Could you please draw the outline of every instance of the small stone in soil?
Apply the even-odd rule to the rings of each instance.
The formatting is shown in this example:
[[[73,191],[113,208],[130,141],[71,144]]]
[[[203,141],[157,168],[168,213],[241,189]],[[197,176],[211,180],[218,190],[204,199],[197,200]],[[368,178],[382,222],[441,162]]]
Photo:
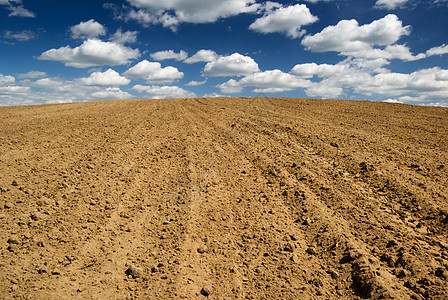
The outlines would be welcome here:
[[[309,247],[306,251],[308,254],[313,255],[317,254],[317,252],[315,248],[313,247]]]
[[[201,290],[201,294],[205,296],[209,296],[212,292],[212,288],[211,284],[205,284]]]
[[[448,279],[448,271],[445,269],[440,267],[435,270],[435,274],[436,276],[441,278]]]
[[[202,254],[203,253],[207,252],[208,249],[207,246],[204,245],[200,246],[197,250],[197,252]]]
[[[127,275],[130,275],[135,279],[143,276],[143,269],[136,267],[132,265],[125,271],[126,276]]]
[[[289,252],[294,252],[294,248],[292,244],[288,242],[284,248],[284,251]]]
[[[7,241],[8,244],[14,244],[18,245],[19,244],[19,240],[18,242],[17,240],[13,238],[9,238]]]

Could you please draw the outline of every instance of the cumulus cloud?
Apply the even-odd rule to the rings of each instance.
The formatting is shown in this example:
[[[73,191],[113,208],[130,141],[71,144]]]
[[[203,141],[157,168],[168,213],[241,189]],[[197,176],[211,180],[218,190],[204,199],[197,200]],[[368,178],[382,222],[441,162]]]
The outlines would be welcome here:
[[[311,78],[315,76],[323,78],[339,74],[347,70],[347,65],[337,65],[321,64],[319,65],[315,63],[305,63],[303,64],[299,64],[293,67],[293,68],[290,72],[290,74],[296,75],[300,77],[307,78]]]
[[[191,81],[186,84],[186,86],[198,86],[202,85],[206,83],[206,79],[205,81],[200,81],[202,82],[196,81]]]
[[[195,93],[188,91],[176,86],[160,86],[154,85],[148,86],[140,85],[136,85],[131,89],[139,92],[144,93],[153,98],[189,98],[196,97]]]
[[[364,84],[356,87],[357,92],[366,94],[368,95],[377,94],[389,96],[396,96],[410,93],[419,94],[424,94],[435,97],[446,97],[448,90],[448,70],[442,69],[438,67],[420,70],[410,74],[398,73],[392,73],[378,74],[372,77],[372,78],[368,85]]]
[[[262,72],[258,72],[247,76],[238,81],[232,79],[218,86],[223,93],[238,93],[242,91],[244,87],[255,87],[254,92],[258,92],[269,93],[290,91],[299,88],[304,88],[310,86],[311,82],[302,78],[277,70],[269,70]]]
[[[177,68],[170,66],[163,68],[160,63],[156,62],[150,62],[146,60],[143,60],[125,72],[124,75],[126,78],[133,79],[144,79],[150,83],[171,83],[178,79],[182,78],[184,75],[184,73],[179,71]]]
[[[409,0],[377,0],[376,4],[375,2],[375,6],[376,8],[385,9],[396,9],[396,8],[401,6]]]
[[[137,40],[137,36],[138,32],[136,31],[130,31],[122,32],[121,28],[120,30],[119,28],[112,36],[109,40],[115,43],[120,44],[135,43]]]
[[[437,47],[434,47],[428,50],[426,53],[427,56],[439,55],[448,54],[448,45],[444,45],[446,44]]]
[[[180,21],[178,19],[168,14],[163,12],[163,10],[153,11],[149,11],[142,9],[136,10],[132,8],[126,7],[119,7],[113,4],[104,5],[113,10],[116,19],[120,19],[126,21],[136,21],[144,27],[148,27],[151,25],[160,24],[166,27],[170,28],[175,32]]]
[[[30,89],[30,87],[16,86],[0,86],[0,95],[13,95],[27,93]]]
[[[203,98],[211,98],[226,97],[222,95],[217,93],[212,93],[208,94],[209,93],[205,94],[204,93]]]
[[[29,72],[26,80],[19,81],[15,81],[13,76],[0,76],[0,105],[14,105],[60,103],[65,103],[79,101],[88,101],[102,99],[106,99],[110,100],[114,99],[133,98],[131,94],[126,91],[122,91],[116,85],[120,83],[111,79],[108,82],[113,86],[107,86],[105,80],[108,79],[99,77],[96,82],[91,81],[86,78],[81,78],[70,80],[58,77],[46,78],[41,78],[34,81],[32,77],[34,72]],[[95,79],[95,76],[91,76],[90,79]],[[106,71],[105,74],[112,74]]]
[[[303,0],[306,2],[314,3],[323,2],[329,2],[334,0]]]
[[[245,77],[240,80],[239,84],[243,86],[249,86],[256,87],[255,92],[262,92],[267,93],[288,91],[293,90],[300,87],[305,87],[309,86],[309,81],[297,77],[279,70],[268,70],[270,71],[259,72]]]
[[[124,77],[120,76],[120,74],[115,71],[111,69],[106,70],[108,71],[102,72],[93,72],[89,77],[80,79],[83,84],[91,86],[115,86],[126,85],[130,83],[130,80]]]
[[[38,59],[43,60],[56,61],[64,63],[67,66],[79,68],[85,68],[104,65],[121,65],[129,63],[131,60],[139,57],[140,53],[138,49],[132,49],[123,45],[111,42],[106,42],[96,39],[87,39],[81,46],[74,48],[67,46],[56,49],[49,50],[41,54]]]
[[[243,86],[239,84],[239,82],[233,79],[228,80],[228,81],[217,86],[221,91],[223,93],[241,93],[244,87]]]
[[[249,75],[259,71],[258,65],[252,58],[248,56],[244,56],[238,53],[231,54],[233,55],[218,58],[216,61],[210,62],[204,67],[203,73],[205,76],[214,77],[239,76]]]
[[[7,5],[7,9],[11,11],[11,13],[7,16],[12,17],[21,17],[36,18],[36,17],[35,13],[34,13],[29,10],[24,8],[21,0],[0,0],[0,5]]]
[[[161,51],[150,54],[151,58],[158,61],[167,60],[173,60],[180,61],[184,60],[188,57],[188,53],[182,50],[178,53],[177,53],[172,50],[164,50],[166,51]]]
[[[47,73],[39,71],[32,71],[22,74],[18,74],[17,77],[21,79],[33,79],[42,78],[47,76]]]
[[[290,73],[303,78],[313,78],[311,84],[305,88],[306,94],[311,97],[334,98],[342,95],[355,94],[372,97],[387,99],[393,98],[401,101],[410,102],[410,99],[415,99],[415,102],[420,102],[437,101],[440,103],[447,103],[446,96],[448,93],[448,70],[437,68],[424,69],[409,74],[392,72],[383,67],[389,62],[383,59],[368,60],[357,58],[349,58],[335,65],[329,65],[325,64],[319,65],[313,63],[307,64],[301,64],[294,67]]]
[[[407,60],[413,60],[422,58],[424,56],[413,56],[405,45],[393,45],[403,36],[410,35],[410,26],[402,26],[402,23],[396,15],[390,14],[383,18],[372,22],[372,23],[360,26],[356,20],[341,20],[336,26],[328,26],[320,32],[314,35],[306,35],[302,41],[302,44],[307,50],[315,52],[324,52],[333,51],[338,52],[342,55],[354,57],[379,58],[386,58],[390,59],[395,58]],[[386,49],[374,48],[375,46],[386,47]]]
[[[28,41],[37,38],[38,34],[30,30],[26,30],[18,32],[14,32],[12,31],[6,30],[3,35],[2,37],[6,39],[15,40],[21,42]]]
[[[258,9],[260,5],[255,3],[255,0],[168,0],[164,1],[156,0],[127,0],[131,5],[148,13],[147,21],[151,23],[161,23],[165,26],[170,28],[169,23],[183,22],[194,23],[208,23],[217,21],[219,19],[237,15],[243,13],[247,13],[254,12]],[[170,19],[175,19],[168,22],[166,21]]]
[[[297,38],[306,33],[301,27],[315,22],[319,19],[312,15],[307,6],[303,4],[296,4],[298,5],[276,8],[278,9],[269,8],[264,16],[255,20],[255,22],[250,25],[249,28],[255,31],[263,33],[272,33],[277,32],[285,34],[292,38]]]
[[[220,57],[219,56],[215,51],[202,49],[203,50],[199,50],[197,53],[183,61],[186,62],[184,63],[191,64],[199,62],[212,62],[218,59]]]
[[[110,100],[115,99],[127,99],[132,98],[134,97],[130,94],[121,90],[120,88],[116,87],[110,87],[103,90],[92,93],[92,97],[93,97],[97,99],[106,99]]]
[[[0,74],[0,85],[6,85],[11,84],[15,82],[15,78],[13,76]]]
[[[308,97],[317,97],[325,99],[332,99],[337,98],[341,96],[343,92],[343,88],[335,86],[332,86],[326,85],[322,83],[312,83],[305,91]]]
[[[71,27],[70,29],[72,38],[77,39],[90,39],[98,37],[106,34],[106,29],[104,26],[92,19],[86,22],[82,22],[77,25]]]

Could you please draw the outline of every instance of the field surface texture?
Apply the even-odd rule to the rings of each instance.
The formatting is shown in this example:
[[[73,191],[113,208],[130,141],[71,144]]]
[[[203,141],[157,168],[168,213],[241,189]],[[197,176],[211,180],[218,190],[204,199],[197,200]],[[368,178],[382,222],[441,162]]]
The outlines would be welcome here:
[[[0,296],[4,299],[248,299],[448,299],[448,109],[383,103],[300,99],[236,98],[208,99],[133,100],[0,108]]]

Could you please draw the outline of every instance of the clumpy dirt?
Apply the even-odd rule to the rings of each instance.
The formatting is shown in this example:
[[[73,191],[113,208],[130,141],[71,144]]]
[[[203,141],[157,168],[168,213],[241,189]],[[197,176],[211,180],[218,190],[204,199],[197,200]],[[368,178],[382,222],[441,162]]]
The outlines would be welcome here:
[[[448,299],[448,109],[383,103],[301,99],[238,98],[133,100],[0,108],[0,294],[3,299],[348,299]]]

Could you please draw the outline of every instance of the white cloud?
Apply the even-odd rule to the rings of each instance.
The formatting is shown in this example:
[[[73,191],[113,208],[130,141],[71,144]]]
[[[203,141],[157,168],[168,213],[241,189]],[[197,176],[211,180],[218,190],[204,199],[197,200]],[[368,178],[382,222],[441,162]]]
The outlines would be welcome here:
[[[343,20],[334,26],[328,26],[319,33],[312,35],[306,35],[302,41],[302,44],[307,50],[315,52],[325,52],[334,51],[346,56],[371,58],[383,58],[390,59],[395,58],[407,60],[413,60],[422,58],[422,56],[413,56],[407,47],[402,45],[392,45],[396,42],[403,36],[410,34],[410,26],[402,26],[402,23],[396,15],[390,14],[383,18],[372,22],[372,23],[360,26],[356,20]],[[387,46],[386,49],[374,48],[374,46]]]
[[[186,86],[198,86],[203,85],[208,81],[204,80],[206,81],[200,81],[202,82],[196,81],[191,81],[186,84]]]
[[[13,84],[15,82],[15,78],[13,76],[0,74],[0,85],[6,85]]]
[[[186,63],[189,64],[200,62],[211,62],[217,60],[219,57],[217,53],[215,51],[202,49],[203,50],[199,50],[197,53],[183,61]]]
[[[341,64],[345,66],[349,71],[356,70],[361,70],[361,71],[375,74],[378,73],[387,73],[390,71],[384,68],[384,67],[390,63],[389,61],[383,58],[365,59],[367,58],[348,58],[338,64],[338,65]]]
[[[131,60],[139,57],[140,53],[138,49],[132,49],[116,43],[110,42],[104,42],[97,39],[89,39],[80,46],[75,48],[71,48],[68,46],[57,49],[50,49],[37,58],[43,60],[58,61],[63,63],[67,66],[79,68],[86,68],[94,66],[109,65],[113,66],[116,65],[121,65],[129,63]]]
[[[210,62],[204,67],[203,75],[207,76],[214,77],[239,76],[249,75],[259,71],[258,65],[252,58],[248,56],[244,56],[238,53],[231,54],[233,55],[218,58],[216,61]]]
[[[116,6],[112,5],[113,6],[108,6],[113,8],[117,19],[122,19],[127,22],[131,20],[136,21],[144,27],[149,27],[149,25],[160,24],[166,27],[170,28],[174,31],[176,30],[179,23],[178,19],[160,10],[150,12],[143,9],[136,10],[128,8],[126,12],[119,12],[120,8]]]
[[[387,99],[382,102],[391,103],[403,103],[403,102],[396,99]]]
[[[410,74],[391,72],[383,67],[388,63],[384,59],[368,60],[358,58],[345,60],[336,65],[327,65],[303,64],[295,66],[290,73],[305,77],[317,76],[309,86],[305,87],[306,94],[311,97],[334,98],[339,97],[344,94],[355,94],[380,99],[386,99],[393,98],[405,102],[410,102],[410,99],[415,99],[416,102],[424,103],[429,102],[447,103],[448,87],[448,71],[437,67],[435,68],[421,70]],[[335,72],[339,70],[342,72]]]
[[[118,44],[135,43],[137,40],[137,36],[138,32],[136,31],[130,31],[122,32],[122,30],[120,29],[118,29],[109,40],[113,42]]]
[[[152,98],[189,98],[196,97],[196,94],[178,87],[176,86],[161,86],[151,85],[153,86],[136,85],[131,89],[138,92],[145,93]]]
[[[203,98],[211,98],[226,97],[222,95],[217,93],[212,93],[210,94],[205,94],[204,93]]]
[[[113,86],[126,85],[130,83],[130,80],[124,77],[120,76],[120,74],[115,71],[111,69],[106,70],[108,71],[102,72],[93,72],[89,77],[80,79],[81,81],[84,85],[95,86]]]
[[[182,78],[184,75],[184,73],[179,71],[177,68],[169,66],[164,68],[162,68],[160,63],[156,62],[150,62],[146,60],[143,60],[125,72],[124,76],[130,79],[144,79],[150,83],[171,83],[178,79]]]
[[[223,93],[238,93],[242,91],[244,87],[255,87],[255,92],[271,93],[289,91],[299,88],[304,88],[310,86],[311,82],[302,78],[277,70],[271,70],[255,73],[247,76],[238,81],[232,79],[218,86]]]
[[[70,29],[72,38],[77,39],[90,39],[98,37],[106,34],[106,29],[104,26],[92,19],[86,22],[82,22],[79,24],[71,27]]]
[[[239,82],[233,79],[228,80],[228,81],[217,86],[221,91],[223,93],[241,93],[244,87],[243,86],[239,84]]]
[[[243,13],[249,13],[256,12],[260,5],[255,3],[255,0],[167,0],[163,1],[157,0],[126,0],[133,6],[140,10],[130,10],[123,19],[134,19],[143,24],[161,24],[166,27],[174,28],[180,23],[186,22],[189,23],[209,23],[217,21],[219,19],[234,16]]]
[[[134,97],[130,94],[121,90],[120,88],[116,87],[110,87],[100,91],[92,93],[92,97],[99,99],[106,99],[110,100],[117,99],[127,99],[132,98]]]
[[[36,14],[29,10],[24,8],[21,0],[2,0],[1,2],[0,0],[0,5],[8,5],[7,9],[11,11],[11,13],[7,16],[12,17],[21,17],[36,18]]]
[[[428,97],[434,97],[438,98],[443,97],[446,99],[446,95],[448,95],[448,70],[446,70],[435,67],[435,68],[419,70],[410,74],[398,73],[393,73],[379,74],[374,76],[368,85],[364,84],[356,87],[357,92],[369,95],[376,94],[391,96],[400,96],[406,94],[417,94],[424,95]]]
[[[401,6],[409,0],[377,0],[376,4],[375,2],[375,6],[376,8],[387,9],[394,9]]]
[[[430,49],[426,52],[427,56],[439,55],[448,54],[448,45],[445,45],[445,44],[438,47],[434,47]]]
[[[57,89],[64,86],[65,85],[70,86],[72,85],[71,82],[59,79],[60,78],[43,78],[34,82],[33,85],[35,87],[42,88]]]
[[[324,77],[328,77],[334,75],[339,74],[343,72],[347,69],[347,66],[342,64],[341,65],[337,65],[321,64],[319,65],[315,63],[307,63],[303,64],[299,64],[293,67],[293,68],[290,72],[290,74],[296,75],[300,77],[307,78],[312,78],[313,76]]]
[[[303,26],[316,22],[318,18],[312,15],[307,6],[303,4],[297,4],[297,5],[285,7],[281,7],[272,11],[268,11],[268,13],[262,17],[255,20],[255,22],[250,25],[249,28],[255,31],[263,33],[271,33],[278,32],[283,33],[292,38],[297,38],[303,35],[306,32],[300,28]]]
[[[166,51],[161,51],[150,54],[151,58],[158,61],[167,60],[173,60],[180,61],[184,60],[188,57],[188,53],[182,50],[178,53],[176,53],[172,50],[164,50]]]
[[[243,78],[239,81],[239,85],[246,86],[256,87],[255,92],[262,92],[267,93],[288,91],[293,90],[300,87],[305,87],[309,86],[310,82],[309,81],[278,70],[270,70],[268,71],[260,72],[247,76]]]
[[[19,32],[15,32],[7,30],[6,30],[3,35],[2,37],[8,39],[15,40],[21,42],[28,41],[37,38],[37,34],[34,32],[30,30],[26,30]]]
[[[27,92],[31,89],[29,87],[17,86],[0,86],[0,95],[11,95],[22,94]]]
[[[128,92],[120,90],[117,86],[102,86],[106,83],[104,78],[99,78],[102,82],[94,82],[86,81],[84,77],[72,80],[68,80],[63,78],[42,78],[35,81],[29,79],[15,82],[10,78],[14,77],[3,76],[7,78],[4,88],[0,86],[0,105],[25,105],[55,103],[65,103],[79,101],[88,101],[102,99],[113,99],[134,98]],[[118,82],[112,81],[108,83],[118,85]],[[111,72],[103,72],[107,75]]]
[[[305,0],[303,1],[309,2],[314,4],[320,2],[329,2],[334,0]]]
[[[312,83],[305,91],[308,97],[315,97],[327,99],[332,99],[340,97],[343,92],[343,88],[339,87],[326,85],[322,83]]]
[[[42,78],[47,76],[47,73],[38,71],[32,71],[22,74],[18,74],[17,77],[23,79],[33,79]]]

